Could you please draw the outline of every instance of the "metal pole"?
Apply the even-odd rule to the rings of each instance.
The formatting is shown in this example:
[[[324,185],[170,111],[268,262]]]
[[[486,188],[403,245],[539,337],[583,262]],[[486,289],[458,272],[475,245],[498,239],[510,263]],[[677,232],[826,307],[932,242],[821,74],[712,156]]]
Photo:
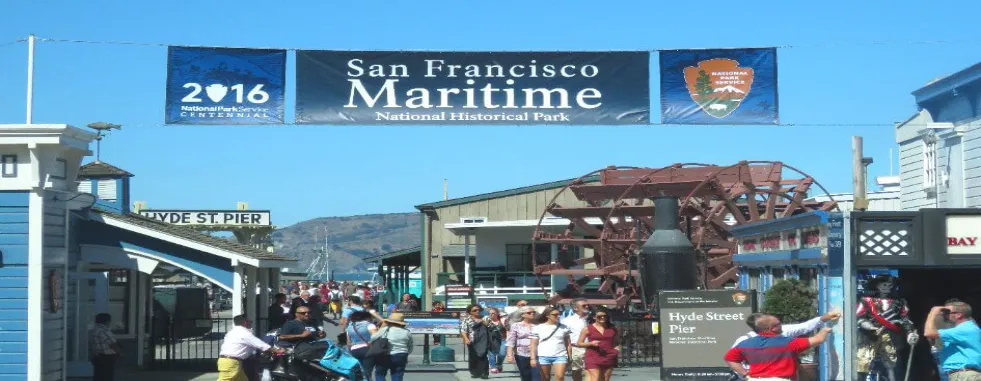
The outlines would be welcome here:
[[[857,376],[857,370],[855,366],[856,350],[857,318],[855,312],[857,304],[857,291],[856,270],[853,260],[853,256],[859,242],[853,242],[851,213],[843,213],[844,255],[842,277],[842,288],[844,305],[842,309],[842,317],[843,353],[839,354],[843,359],[843,380],[850,380]]]
[[[324,250],[325,262],[325,271],[328,281],[330,281],[332,277],[330,271],[329,262],[328,239],[328,230],[326,224],[324,228],[325,230]]]
[[[26,112],[26,124],[33,124],[33,90],[34,80],[34,54],[36,37],[32,34],[27,39],[28,45],[27,76]]]
[[[863,151],[863,138],[860,136],[852,136],[852,159],[853,181],[853,189],[854,193],[853,200],[854,210],[865,210],[867,206],[866,180],[865,175],[865,166],[863,160],[864,156]]]

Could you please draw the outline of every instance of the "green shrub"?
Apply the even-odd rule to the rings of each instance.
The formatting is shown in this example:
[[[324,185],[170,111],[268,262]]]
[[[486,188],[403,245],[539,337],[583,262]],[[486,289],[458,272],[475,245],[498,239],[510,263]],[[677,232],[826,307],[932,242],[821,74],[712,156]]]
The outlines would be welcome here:
[[[764,302],[761,308],[761,312],[774,315],[780,318],[782,323],[786,324],[791,323],[799,323],[815,317],[817,311],[816,307],[817,293],[805,284],[796,279],[782,279],[775,282],[766,292],[764,298]]]

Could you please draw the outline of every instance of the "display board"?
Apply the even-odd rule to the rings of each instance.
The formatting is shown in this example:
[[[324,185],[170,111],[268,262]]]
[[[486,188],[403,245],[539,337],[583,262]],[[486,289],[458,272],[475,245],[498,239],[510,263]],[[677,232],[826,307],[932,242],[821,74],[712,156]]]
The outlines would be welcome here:
[[[444,289],[444,303],[446,311],[457,311],[455,312],[465,311],[469,305],[474,304],[473,291],[472,286],[464,285],[446,285]]]
[[[413,334],[442,335],[459,335],[461,322],[459,312],[405,312],[403,314],[407,329]]]
[[[682,290],[659,292],[659,315],[662,355],[661,379],[665,381],[726,381],[732,373],[723,360],[723,356],[731,347],[737,338],[747,332],[746,319],[756,310],[756,291],[733,290]]]

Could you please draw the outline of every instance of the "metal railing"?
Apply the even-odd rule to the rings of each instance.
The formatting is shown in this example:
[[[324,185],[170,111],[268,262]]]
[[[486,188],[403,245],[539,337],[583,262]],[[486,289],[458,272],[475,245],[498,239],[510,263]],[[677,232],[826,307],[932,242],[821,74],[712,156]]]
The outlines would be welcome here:
[[[491,291],[496,290],[502,290],[494,293],[532,293],[541,291],[541,287],[538,282],[538,279],[533,272],[528,271],[516,272],[479,271],[471,271],[472,283],[475,289],[483,289]],[[465,284],[464,273],[437,273],[437,286]],[[545,276],[542,280],[544,281],[544,286],[549,287],[551,282],[550,277]]]
[[[220,348],[226,334],[234,325],[232,318],[223,317],[198,319],[180,318],[158,318],[153,321],[149,342],[150,368],[156,370],[189,370],[216,371]],[[254,331],[260,335],[268,331],[269,324],[267,319],[261,319],[255,322]]]

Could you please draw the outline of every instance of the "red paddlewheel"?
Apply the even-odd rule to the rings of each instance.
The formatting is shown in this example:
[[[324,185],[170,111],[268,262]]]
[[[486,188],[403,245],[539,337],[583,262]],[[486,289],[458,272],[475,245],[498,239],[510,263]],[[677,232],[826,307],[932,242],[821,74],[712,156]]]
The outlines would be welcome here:
[[[590,173],[574,181],[556,195],[543,213],[532,239],[537,243],[559,244],[559,258],[552,264],[537,264],[535,271],[542,285],[543,276],[565,275],[569,286],[550,297],[550,303],[565,303],[576,297],[585,297],[593,304],[603,304],[620,308],[641,303],[637,282],[638,270],[631,271],[631,262],[653,231],[654,197],[664,195],[676,196],[680,199],[679,217],[682,230],[689,236],[699,257],[698,273],[704,288],[721,288],[736,283],[737,271],[731,260],[737,248],[728,230],[732,226],[785,217],[816,210],[837,210],[836,201],[816,202],[807,200],[814,184],[827,196],[827,191],[811,177],[796,169],[779,162],[763,161],[743,161],[729,167],[692,163],[676,164],[662,168],[610,167]],[[581,203],[577,205],[559,205],[554,202],[564,191],[571,191]],[[568,225],[556,226],[548,217],[568,219]],[[569,253],[592,251],[592,255],[573,259]]]

